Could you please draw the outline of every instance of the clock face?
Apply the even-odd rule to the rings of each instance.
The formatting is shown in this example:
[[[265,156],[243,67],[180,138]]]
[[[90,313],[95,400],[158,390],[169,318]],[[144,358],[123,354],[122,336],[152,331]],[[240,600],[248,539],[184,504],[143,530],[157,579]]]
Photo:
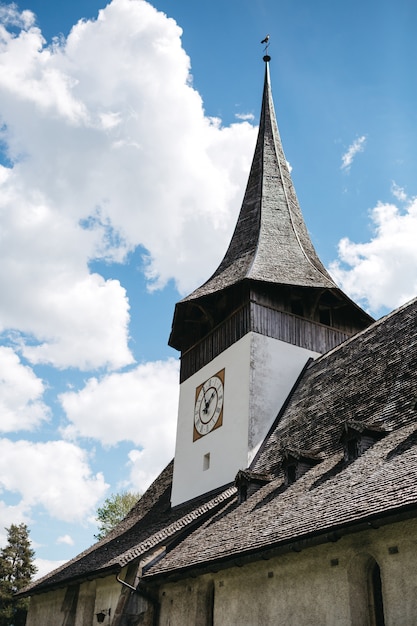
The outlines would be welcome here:
[[[224,369],[213,376],[197,387],[196,392],[194,412],[194,431],[193,440],[196,440],[222,425],[224,392],[224,375],[225,371]]]

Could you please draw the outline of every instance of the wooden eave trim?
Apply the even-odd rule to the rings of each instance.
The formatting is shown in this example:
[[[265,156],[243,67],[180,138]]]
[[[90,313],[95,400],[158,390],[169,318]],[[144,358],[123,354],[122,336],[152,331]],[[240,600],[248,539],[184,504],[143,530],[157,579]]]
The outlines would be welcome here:
[[[34,581],[34,587],[21,593],[14,594],[16,598],[30,597],[35,595],[39,595],[43,593],[47,593],[76,584],[81,584],[99,578],[104,578],[112,574],[119,574],[125,566],[115,564],[102,569],[93,571],[79,576],[73,576],[61,581],[58,581],[49,585],[42,585],[40,588],[36,586],[36,581]]]
[[[197,565],[192,565],[180,568],[170,572],[145,575],[143,576],[147,585],[151,586],[174,582],[190,577],[195,578],[204,574],[213,573],[239,565],[239,567],[261,560],[268,560],[275,557],[292,552],[300,552],[305,549],[323,544],[336,542],[344,536],[368,530],[372,528],[376,530],[380,527],[417,517],[417,502],[411,505],[407,505],[396,510],[369,516],[351,523],[343,524],[307,534],[291,540],[279,542],[274,545],[248,550],[241,554],[233,554]]]

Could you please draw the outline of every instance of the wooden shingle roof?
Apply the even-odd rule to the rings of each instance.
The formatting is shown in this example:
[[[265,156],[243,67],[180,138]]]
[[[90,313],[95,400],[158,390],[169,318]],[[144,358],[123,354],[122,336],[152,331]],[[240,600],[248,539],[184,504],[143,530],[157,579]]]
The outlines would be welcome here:
[[[259,130],[254,156],[242,205],[235,230],[228,249],[219,267],[208,281],[183,300],[192,300],[219,291],[245,279],[274,283],[307,287],[338,288],[321,262],[313,246],[304,221],[283,149],[277,124],[271,89],[269,71],[269,57],[265,57],[265,74]]]

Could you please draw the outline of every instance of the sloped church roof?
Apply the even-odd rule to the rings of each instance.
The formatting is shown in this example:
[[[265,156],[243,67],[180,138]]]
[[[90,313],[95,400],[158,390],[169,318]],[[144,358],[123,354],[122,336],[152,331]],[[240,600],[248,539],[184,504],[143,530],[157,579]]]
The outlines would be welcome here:
[[[279,415],[271,417],[272,427],[245,477],[262,477],[243,502],[236,485],[230,484],[175,507],[171,507],[172,463],[163,471],[127,516],[109,535],[69,562],[29,586],[23,593],[31,595],[85,580],[120,572],[125,565],[144,559],[148,561],[143,569],[144,581],[152,585],[164,580],[182,577],[316,543],[330,541],[341,534],[417,514],[417,300],[413,300],[309,364],[303,372]],[[305,227],[279,137],[272,101],[267,57],[260,129],[248,184],[236,229],[223,261],[210,279],[185,300],[201,298],[245,279],[325,289],[338,289],[318,258]],[[346,457],[344,435],[353,431],[368,442],[357,457]],[[289,457],[304,459],[311,467],[290,484],[285,469]]]
[[[269,480],[241,504],[236,487],[232,483],[174,508],[169,505],[172,480],[172,463],[164,470],[124,520],[105,538],[80,555],[26,589],[26,595],[43,592],[74,582],[119,572],[122,567],[138,559],[149,558],[149,564],[144,569],[144,580],[151,584],[165,578],[177,578],[270,555],[335,539],[347,533],[417,515],[417,298],[371,326],[309,365],[294,391],[285,409],[277,418],[250,470],[254,473],[269,476]],[[342,435],[349,420],[379,434],[383,437],[356,459],[348,461],[344,459]],[[285,483],[284,461],[286,450],[307,450],[314,453],[317,460],[313,467],[291,485]]]

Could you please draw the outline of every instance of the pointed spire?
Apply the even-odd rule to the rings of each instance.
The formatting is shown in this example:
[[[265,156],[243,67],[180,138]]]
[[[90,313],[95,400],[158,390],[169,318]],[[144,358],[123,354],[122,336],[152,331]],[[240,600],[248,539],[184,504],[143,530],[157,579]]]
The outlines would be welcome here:
[[[270,55],[264,54],[265,73],[261,115],[255,152],[242,205],[235,229],[227,251],[218,268],[207,282],[176,304],[169,345],[185,353],[231,316],[252,298],[258,301],[268,300],[268,306],[337,330],[332,334],[320,331],[314,348],[315,352],[324,352],[355,332],[368,326],[373,320],[339,289],[322,264],[313,246],[302,215],[280,139],[272,98],[269,71]],[[250,329],[257,329],[257,320],[250,318],[245,329],[236,322],[237,326],[227,332],[227,340],[231,342]],[[181,368],[182,380],[196,369],[196,360],[192,367],[185,366],[183,358]],[[210,358],[208,350],[205,358]]]
[[[270,83],[269,66],[270,57],[266,54],[264,84],[261,115],[257,142],[245,194],[235,230],[228,249],[220,265],[209,280],[184,300],[190,300],[207,295],[247,279],[271,283],[307,287],[338,288],[322,264],[313,246],[303,218],[282,146],[275,115]]]

